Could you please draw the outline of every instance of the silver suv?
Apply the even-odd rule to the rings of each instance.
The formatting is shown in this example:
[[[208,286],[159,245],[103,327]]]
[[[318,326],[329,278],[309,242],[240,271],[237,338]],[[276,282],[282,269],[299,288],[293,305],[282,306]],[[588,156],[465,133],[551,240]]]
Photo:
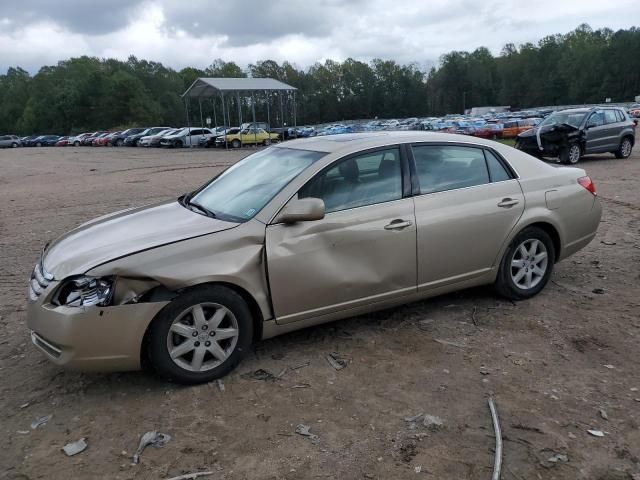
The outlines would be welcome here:
[[[21,142],[20,138],[14,135],[2,135],[4,136],[0,136],[0,148],[16,148],[22,146],[22,142]]]
[[[536,127],[520,134],[516,140],[516,148],[538,157],[558,157],[562,163],[573,164],[578,162],[583,155],[588,154],[609,152],[615,154],[616,158],[625,158],[629,157],[635,142],[635,123],[622,107],[596,107],[571,109],[554,112]]]

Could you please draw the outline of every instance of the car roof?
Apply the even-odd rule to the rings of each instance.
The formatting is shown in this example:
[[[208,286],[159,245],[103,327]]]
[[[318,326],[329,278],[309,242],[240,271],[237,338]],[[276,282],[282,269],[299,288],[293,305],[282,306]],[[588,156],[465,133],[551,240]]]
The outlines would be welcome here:
[[[496,142],[466,135],[461,135],[446,133],[414,131],[385,131],[381,132],[370,132],[330,135],[293,140],[278,144],[275,148],[289,148],[324,152],[329,153],[339,153],[346,154],[355,153],[363,150],[401,143],[429,142],[436,143],[462,143],[479,146],[496,147]]]

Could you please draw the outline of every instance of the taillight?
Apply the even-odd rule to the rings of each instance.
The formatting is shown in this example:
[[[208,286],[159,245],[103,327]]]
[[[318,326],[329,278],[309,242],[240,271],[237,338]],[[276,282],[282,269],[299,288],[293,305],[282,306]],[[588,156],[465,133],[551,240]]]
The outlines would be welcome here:
[[[594,183],[589,176],[584,176],[579,178],[578,178],[577,182],[587,190],[595,196],[597,195],[596,189]]]

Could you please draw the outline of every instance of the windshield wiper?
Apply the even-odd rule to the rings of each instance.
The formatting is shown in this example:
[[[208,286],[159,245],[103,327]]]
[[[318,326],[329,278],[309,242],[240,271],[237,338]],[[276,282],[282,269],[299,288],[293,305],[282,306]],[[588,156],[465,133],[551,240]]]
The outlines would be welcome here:
[[[208,217],[212,218],[216,218],[216,214],[210,210],[198,203],[190,201],[191,194],[181,196],[180,199],[184,206],[188,208],[193,211],[198,211]]]

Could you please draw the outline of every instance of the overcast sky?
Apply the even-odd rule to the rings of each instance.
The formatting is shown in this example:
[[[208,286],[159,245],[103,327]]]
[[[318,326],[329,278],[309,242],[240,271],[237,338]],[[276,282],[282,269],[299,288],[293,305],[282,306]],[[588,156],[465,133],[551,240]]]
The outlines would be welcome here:
[[[260,59],[288,60],[302,67],[330,58],[340,60],[350,57],[365,61],[377,58],[393,59],[403,63],[416,62],[425,67],[437,61],[440,55],[452,50],[471,50],[484,45],[497,54],[506,42],[520,43],[535,41],[548,34],[568,32],[584,22],[594,27],[628,28],[640,22],[640,0],[534,0],[267,0],[111,0],[107,3],[88,0],[0,0],[0,73],[10,66],[20,65],[34,74],[41,66],[55,64],[58,60],[84,55],[125,59],[132,54],[140,58],[158,61],[177,69],[187,66],[204,68],[217,58],[234,61],[243,67]]]

